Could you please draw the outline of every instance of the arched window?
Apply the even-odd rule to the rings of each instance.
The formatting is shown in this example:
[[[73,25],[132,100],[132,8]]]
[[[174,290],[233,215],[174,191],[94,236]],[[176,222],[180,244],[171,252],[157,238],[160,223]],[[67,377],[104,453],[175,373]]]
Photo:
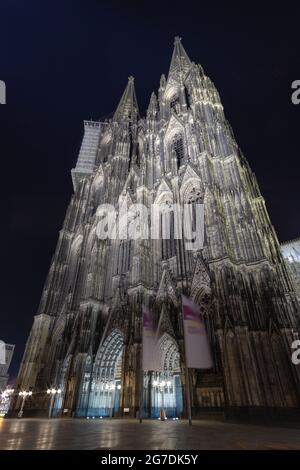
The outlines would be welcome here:
[[[68,261],[66,266],[65,283],[65,292],[70,295],[74,294],[75,290],[75,286],[77,277],[77,272],[79,264],[80,253],[82,242],[82,237],[80,234],[75,240],[72,245],[70,251]]]
[[[121,240],[119,247],[118,264],[117,270],[117,274],[127,273],[130,269],[131,254],[132,244],[132,240],[128,239],[130,240]]]
[[[174,224],[174,212],[169,201],[167,201],[162,208],[160,216],[160,227],[161,249],[161,255],[163,260],[169,259],[176,255],[176,246],[174,238],[174,233],[175,229]]]
[[[120,331],[116,329],[111,332],[102,345],[98,350],[96,357],[92,374],[89,397],[85,412],[89,416],[113,416],[114,412],[120,411],[121,387],[122,363],[123,348],[124,342],[123,337]]]
[[[171,99],[170,104],[170,109],[177,114],[180,114],[180,102],[179,97],[180,96],[176,95]]]
[[[188,270],[191,270],[194,262],[193,259],[193,250],[198,250],[203,248],[204,240],[204,217],[203,194],[200,181],[196,180],[189,183],[183,194],[184,210],[184,227],[185,241],[188,243],[190,247],[187,253],[187,260]]]
[[[198,204],[202,204],[202,198],[200,190],[193,187],[189,194],[187,198],[187,204],[191,204],[192,208],[191,212],[192,220],[192,230],[195,231],[196,229],[196,216],[197,206]]]
[[[186,85],[184,88],[185,97],[187,106],[190,107],[192,103],[192,99],[189,88]]]
[[[111,136],[110,132],[106,132],[103,137],[100,143],[99,151],[100,159],[99,157],[99,162],[106,163],[108,160],[109,153],[111,145]]]
[[[184,162],[184,158],[185,154],[184,149],[184,144],[183,139],[181,134],[175,134],[174,138],[173,136],[172,147],[172,151],[176,153],[175,154],[177,162],[177,167],[180,168],[180,167]]]

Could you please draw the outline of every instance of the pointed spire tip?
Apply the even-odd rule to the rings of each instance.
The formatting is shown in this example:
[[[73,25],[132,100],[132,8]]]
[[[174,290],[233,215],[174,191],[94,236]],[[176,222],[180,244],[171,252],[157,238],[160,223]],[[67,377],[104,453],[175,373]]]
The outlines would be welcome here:
[[[128,79],[128,83],[124,91],[115,113],[114,114],[114,120],[120,119],[126,117],[132,119],[136,119],[139,114],[137,101],[135,92],[134,83],[134,76],[129,76]]]
[[[178,36],[177,35],[174,39],[174,45],[181,43],[181,40],[182,38]]]

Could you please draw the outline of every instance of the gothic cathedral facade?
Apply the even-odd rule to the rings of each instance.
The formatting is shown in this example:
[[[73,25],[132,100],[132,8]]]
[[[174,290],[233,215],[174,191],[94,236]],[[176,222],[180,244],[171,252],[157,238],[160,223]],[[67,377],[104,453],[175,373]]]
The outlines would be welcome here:
[[[168,77],[162,75],[157,97],[153,92],[145,118],[140,117],[132,76],[129,81],[112,119],[103,122],[85,121],[83,139],[76,167],[72,171],[74,191],[65,219],[22,361],[17,382],[17,390],[32,390],[33,394],[25,403],[25,414],[47,413],[49,398],[45,392],[50,387],[60,388],[53,405],[53,415],[81,417],[136,416],[139,409],[141,387],[143,395],[143,416],[156,417],[163,404],[169,417],[185,417],[185,370],[181,302],[181,292],[186,293],[201,309],[206,323],[215,365],[211,370],[191,370],[192,408],[195,417],[205,410],[226,411],[235,415],[272,410],[290,411],[300,407],[300,368],[291,363],[291,343],[299,336],[299,301],[254,174],[236,142],[231,128],[225,117],[218,91],[199,65],[191,62],[180,40],[176,37]],[[204,204],[205,237],[203,249],[187,251],[183,240],[169,239],[121,240],[101,239],[96,235],[100,204],[123,205],[142,204],[149,208],[155,202],[167,208],[171,204],[192,204],[196,202]],[[157,313],[160,327],[159,347],[161,371],[141,372],[142,308],[143,304]],[[20,398],[15,398],[11,412],[20,407]],[[156,223],[162,224],[164,210]],[[163,390],[156,384],[164,380]]]

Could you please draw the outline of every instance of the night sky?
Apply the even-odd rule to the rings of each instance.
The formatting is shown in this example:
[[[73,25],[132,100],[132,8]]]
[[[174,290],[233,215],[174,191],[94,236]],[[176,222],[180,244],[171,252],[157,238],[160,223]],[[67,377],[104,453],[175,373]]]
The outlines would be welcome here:
[[[291,103],[291,83],[300,78],[300,49],[299,45],[300,7],[283,6],[270,8],[238,6],[207,6],[207,1],[179,2],[74,0],[10,1],[0,3],[0,79],[7,83],[7,105],[0,107],[1,207],[1,308],[0,339],[17,345],[11,372],[13,378],[16,374],[33,318],[37,310],[43,286],[72,191],[70,169],[75,166],[83,132],[82,120],[102,118],[114,111],[130,75],[134,76],[140,111],[144,115],[152,90],[157,91],[161,73],[167,73],[173,47],[174,36],[179,35],[191,60],[202,64],[220,92],[226,115],[233,128],[236,138],[256,175],[280,241],[300,237],[299,203],[300,167],[299,137],[300,107]]]

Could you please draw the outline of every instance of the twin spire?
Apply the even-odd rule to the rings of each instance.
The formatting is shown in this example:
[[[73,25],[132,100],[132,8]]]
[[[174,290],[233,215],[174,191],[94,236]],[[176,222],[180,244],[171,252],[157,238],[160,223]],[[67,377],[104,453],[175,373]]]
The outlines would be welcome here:
[[[183,76],[187,73],[191,66],[191,62],[181,42],[181,38],[176,35],[174,42],[174,46],[168,77],[168,81],[171,78],[178,78],[178,76]]]
[[[116,121],[122,120],[125,117],[132,121],[138,120],[139,113],[137,100],[135,91],[134,82],[134,77],[130,76],[128,79],[128,83],[123,94],[116,111],[113,118]]]
[[[120,122],[122,119],[127,118],[132,121],[136,121],[139,117],[139,112],[134,83],[134,77],[130,76],[128,79],[128,83],[123,94],[113,118],[114,121]],[[174,47],[167,81],[180,79],[187,73],[191,66],[191,62],[181,42],[181,38],[177,36],[174,41]],[[152,93],[149,106],[153,112],[156,105],[156,98],[154,93]]]

